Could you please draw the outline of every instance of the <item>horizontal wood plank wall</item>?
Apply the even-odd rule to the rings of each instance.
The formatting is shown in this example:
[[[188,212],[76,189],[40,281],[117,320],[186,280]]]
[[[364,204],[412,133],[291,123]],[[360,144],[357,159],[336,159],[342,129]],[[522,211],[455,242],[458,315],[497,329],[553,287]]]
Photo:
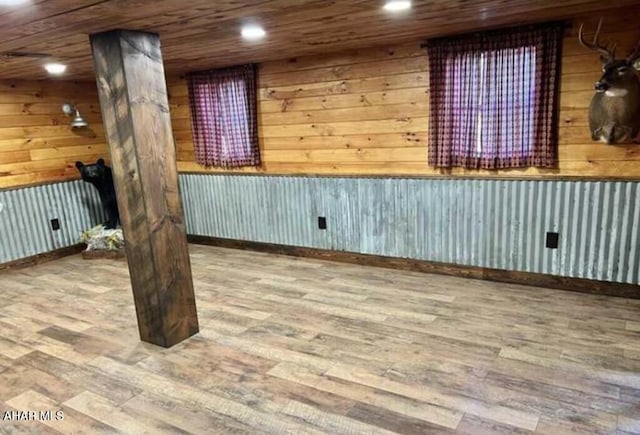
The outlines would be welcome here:
[[[599,77],[601,69],[598,56],[580,46],[576,40],[579,23],[584,21],[588,31],[593,32],[599,16],[576,17],[573,27],[567,30],[562,65],[559,144],[559,168],[552,170],[535,169],[491,171],[455,170],[451,172],[436,170],[427,166],[428,118],[428,66],[425,52],[419,48],[421,40],[398,46],[365,49],[321,56],[306,57],[262,64],[259,70],[259,112],[260,144],[264,163],[262,167],[245,169],[241,172],[262,172],[274,174],[395,175],[427,176],[444,175],[539,178],[563,176],[640,179],[640,145],[609,146],[591,141],[587,124],[589,103],[593,93],[593,84]],[[170,82],[173,122],[179,155],[179,170],[191,172],[208,172],[194,162],[185,80],[174,78]],[[604,15],[603,38],[618,42],[618,55],[625,55],[640,37],[640,28],[636,21],[640,8],[612,10]]]
[[[73,179],[79,176],[74,164],[76,160],[94,161],[101,156],[108,160],[108,155],[99,107],[95,82],[45,81],[31,81],[5,80],[0,82],[0,189]],[[82,115],[89,123],[89,128],[73,131],[69,126],[71,119],[62,113],[61,105],[66,102],[76,104]]]
[[[576,38],[578,24],[584,20],[589,30],[594,30],[598,16],[576,18],[565,39],[561,91],[559,168],[554,170],[463,171],[439,171],[427,166],[428,106],[428,81],[427,60],[418,40],[391,47],[380,47],[264,63],[259,68],[259,100],[260,144],[264,163],[261,168],[251,168],[238,171],[277,174],[324,174],[345,175],[474,176],[532,178],[566,176],[603,178],[614,177],[632,179],[640,179],[640,145],[608,146],[591,141],[587,125],[587,109],[600,68],[598,57],[580,46]],[[77,160],[90,161],[108,156],[94,82],[0,80],[0,189],[79,178],[73,163]],[[183,172],[208,172],[194,162],[185,80],[173,78],[169,82],[174,133],[178,147],[179,169]],[[605,27],[603,37],[618,42],[618,53],[625,53],[640,37],[640,28],[635,20],[640,8],[613,10],[604,15]],[[65,102],[75,103],[90,123],[90,129],[74,133],[69,127],[70,119],[61,112],[60,105]]]

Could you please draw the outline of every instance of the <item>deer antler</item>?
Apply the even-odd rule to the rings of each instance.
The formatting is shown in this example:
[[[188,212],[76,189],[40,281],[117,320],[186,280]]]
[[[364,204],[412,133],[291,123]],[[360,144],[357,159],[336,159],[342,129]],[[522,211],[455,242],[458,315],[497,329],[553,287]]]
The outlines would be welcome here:
[[[635,48],[630,54],[627,58],[627,62],[632,65],[639,57],[640,59],[640,40],[639,40]]]
[[[578,35],[580,44],[589,49],[594,50],[600,52],[604,61],[607,62],[613,61],[615,58],[615,46],[611,49],[606,45],[602,45],[599,40],[599,38],[603,20],[601,16],[595,34],[593,38],[593,42],[588,42],[584,40],[583,32],[583,28],[584,24],[581,24],[579,30],[579,35]]]

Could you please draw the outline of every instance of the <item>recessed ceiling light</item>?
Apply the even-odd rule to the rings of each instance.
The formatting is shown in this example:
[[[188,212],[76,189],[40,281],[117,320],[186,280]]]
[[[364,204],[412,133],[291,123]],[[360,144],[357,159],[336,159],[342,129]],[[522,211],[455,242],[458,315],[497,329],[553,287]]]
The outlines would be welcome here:
[[[255,41],[264,38],[266,34],[265,30],[261,26],[257,25],[247,25],[241,28],[241,33],[242,37],[247,40],[251,41]]]
[[[385,4],[383,8],[387,11],[394,12],[403,11],[407,10],[411,8],[411,1],[409,0],[390,0],[385,3]]]
[[[0,0],[0,6],[15,6],[27,3],[31,0]]]
[[[66,70],[66,65],[58,63],[49,63],[44,65],[45,70],[50,74],[57,75],[63,74]]]

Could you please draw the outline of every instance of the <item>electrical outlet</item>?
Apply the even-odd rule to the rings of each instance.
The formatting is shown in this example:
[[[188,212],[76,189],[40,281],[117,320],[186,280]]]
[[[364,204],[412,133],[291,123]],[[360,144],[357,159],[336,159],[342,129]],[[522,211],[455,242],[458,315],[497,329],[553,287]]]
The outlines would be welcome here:
[[[555,232],[547,232],[546,235],[546,248],[552,249],[556,249],[558,248],[559,238],[559,233]]]
[[[327,226],[326,217],[318,217],[318,228],[321,230],[326,230],[327,228]]]
[[[58,218],[57,218],[50,220],[51,228],[53,231],[57,231],[60,230],[60,222]]]

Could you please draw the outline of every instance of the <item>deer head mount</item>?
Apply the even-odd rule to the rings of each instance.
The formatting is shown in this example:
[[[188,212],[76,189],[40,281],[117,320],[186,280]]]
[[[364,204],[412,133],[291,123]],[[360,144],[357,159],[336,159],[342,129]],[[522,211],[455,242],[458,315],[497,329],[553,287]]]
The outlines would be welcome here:
[[[579,30],[579,41],[584,47],[599,52],[602,65],[603,74],[595,84],[596,92],[591,101],[589,112],[589,126],[593,140],[599,140],[609,144],[636,142],[640,141],[640,41],[627,58],[615,59],[615,45],[602,44],[599,39],[602,23],[602,17],[591,42],[585,41],[583,33],[583,24]]]

